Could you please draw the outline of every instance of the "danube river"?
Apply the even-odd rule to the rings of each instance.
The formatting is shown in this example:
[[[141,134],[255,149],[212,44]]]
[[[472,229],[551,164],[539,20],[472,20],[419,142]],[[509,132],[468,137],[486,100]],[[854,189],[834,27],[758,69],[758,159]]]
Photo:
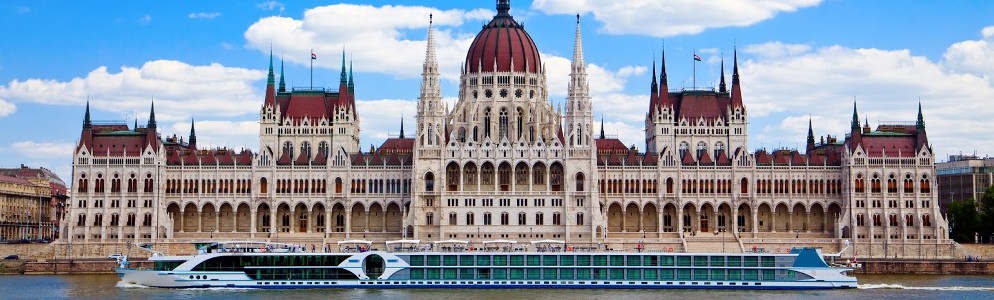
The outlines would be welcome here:
[[[994,299],[994,276],[858,275],[860,285],[859,289],[816,291],[758,291],[736,290],[592,290],[512,289],[490,290],[462,289],[422,289],[355,290],[335,289],[291,290],[219,289],[193,289],[177,290],[148,288],[123,284],[113,275],[8,275],[0,277],[0,298],[5,299],[164,299],[174,300],[185,299],[415,299],[444,299],[566,299],[570,300],[591,299],[703,299],[724,298],[747,299],[789,299],[802,298],[825,299],[910,299],[919,298],[942,299]]]

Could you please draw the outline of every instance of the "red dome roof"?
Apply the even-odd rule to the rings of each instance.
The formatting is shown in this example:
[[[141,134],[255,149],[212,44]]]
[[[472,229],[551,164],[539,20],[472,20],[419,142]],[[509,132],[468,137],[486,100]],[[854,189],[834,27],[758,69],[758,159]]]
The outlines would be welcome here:
[[[487,24],[475,38],[468,51],[466,61],[468,73],[491,72],[510,72],[513,61],[514,72],[525,72],[538,73],[541,65],[539,52],[533,40],[524,29],[523,25],[518,24],[508,12],[510,8],[509,1],[505,0],[499,0],[497,6],[498,14]],[[493,68],[496,60],[496,70]]]

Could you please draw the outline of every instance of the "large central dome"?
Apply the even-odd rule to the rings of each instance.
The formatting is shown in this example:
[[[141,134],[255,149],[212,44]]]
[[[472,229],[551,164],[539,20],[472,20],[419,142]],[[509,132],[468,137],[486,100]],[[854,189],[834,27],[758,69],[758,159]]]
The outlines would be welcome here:
[[[522,25],[518,24],[508,12],[510,8],[509,0],[497,0],[497,15],[481,30],[471,45],[467,54],[466,63],[467,73],[494,72],[522,72],[539,73],[541,62],[539,52],[534,42]]]

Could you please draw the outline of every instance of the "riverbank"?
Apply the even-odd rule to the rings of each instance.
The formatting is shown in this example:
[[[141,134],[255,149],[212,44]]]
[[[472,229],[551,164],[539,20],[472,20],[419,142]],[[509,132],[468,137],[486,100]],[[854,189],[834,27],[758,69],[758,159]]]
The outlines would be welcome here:
[[[44,261],[22,260],[5,260],[0,262],[0,274],[17,275],[15,274],[34,275],[67,275],[90,274],[115,274],[114,269],[117,264],[115,260],[48,260]],[[129,260],[131,266],[148,268],[152,267],[152,263],[143,259],[138,260]]]
[[[994,262],[988,261],[974,262],[945,260],[931,260],[927,261],[915,260],[868,260],[859,262],[863,265],[855,271],[858,274],[886,274],[890,275],[897,274],[957,275],[994,275]]]

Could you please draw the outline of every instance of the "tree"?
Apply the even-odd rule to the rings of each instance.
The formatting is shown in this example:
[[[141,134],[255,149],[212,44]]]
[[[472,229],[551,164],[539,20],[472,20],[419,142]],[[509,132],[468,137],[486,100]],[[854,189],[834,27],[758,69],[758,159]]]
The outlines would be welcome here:
[[[994,186],[990,186],[985,191],[981,198],[979,205],[980,212],[979,215],[979,227],[977,228],[981,241],[988,243],[992,242],[991,239],[994,234]]]
[[[975,235],[981,227],[981,221],[980,214],[977,209],[976,203],[972,198],[961,201],[955,201],[950,203],[948,210],[948,214],[951,231],[950,237],[958,242],[967,243],[973,243]]]

